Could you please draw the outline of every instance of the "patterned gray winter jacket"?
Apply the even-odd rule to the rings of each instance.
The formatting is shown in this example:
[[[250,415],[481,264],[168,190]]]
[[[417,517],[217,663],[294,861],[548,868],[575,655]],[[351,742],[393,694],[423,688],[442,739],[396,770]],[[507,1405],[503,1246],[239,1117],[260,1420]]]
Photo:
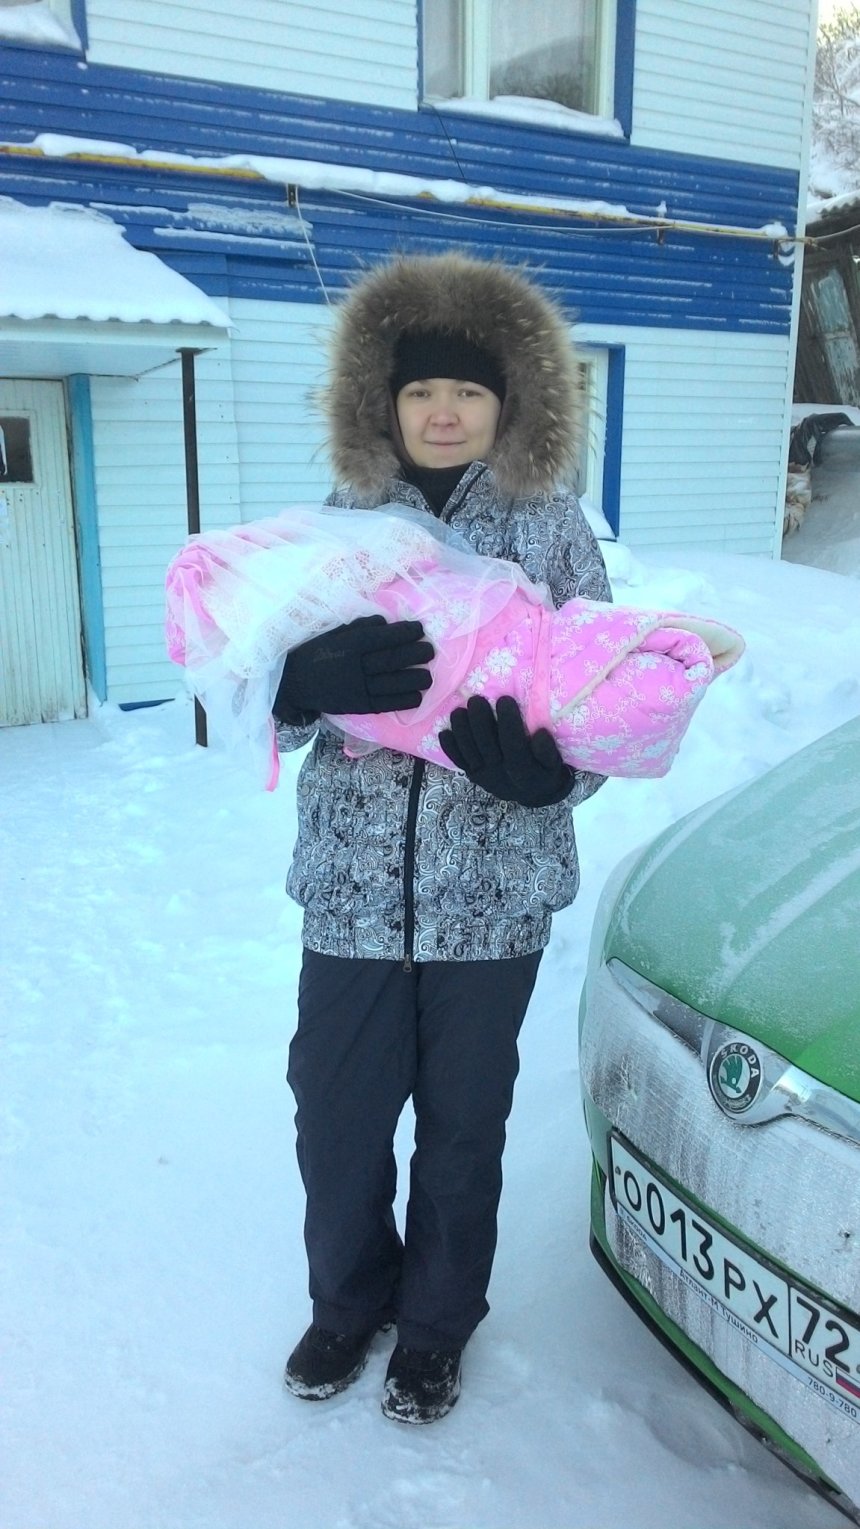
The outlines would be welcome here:
[[[311,950],[334,955],[412,961],[467,960],[516,957],[544,947],[549,937],[552,912],[569,904],[576,895],[579,877],[571,810],[594,792],[604,778],[580,771],[571,795],[560,804],[534,810],[496,799],[460,774],[382,748],[355,761],[344,755],[341,737],[323,726],[279,727],[279,748],[296,749],[317,735],[299,774],[299,832],[286,890],[304,907],[303,942]],[[478,553],[517,561],[533,581],[546,583],[557,606],[575,595],[604,600],[612,598],[600,550],[573,495],[559,492],[502,500],[492,468],[473,462],[439,517],[461,533]],[[376,498],[376,506],[396,500],[431,512],[418,489],[394,478]],[[350,491],[333,494],[327,502],[343,506],[356,502]]]

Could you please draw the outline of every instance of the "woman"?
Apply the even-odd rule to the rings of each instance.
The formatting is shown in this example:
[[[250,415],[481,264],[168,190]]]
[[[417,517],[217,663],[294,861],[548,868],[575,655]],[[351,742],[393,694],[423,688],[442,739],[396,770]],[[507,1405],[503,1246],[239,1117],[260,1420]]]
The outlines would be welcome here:
[[[357,760],[345,756],[339,736],[317,725],[321,712],[358,714],[416,708],[430,682],[431,647],[418,622],[369,619],[317,637],[290,652],[274,708],[282,749],[298,748],[317,734],[299,777],[299,829],[287,890],[305,907],[298,1027],[290,1049],[289,1080],[297,1101],[298,1156],[307,1195],[305,1232],[314,1320],[286,1364],[285,1383],[295,1395],[317,1400],[342,1390],[360,1373],[377,1330],[395,1322],[398,1335],[385,1382],[383,1412],[399,1422],[427,1423],[445,1415],[459,1396],[462,1350],[484,1314],[494,1252],[505,1128],[518,1066],[517,1039],[555,912],[574,900],[579,879],[570,810],[596,791],[603,778],[568,768],[545,732],[530,738],[515,702],[471,700],[442,739],[455,772],[383,748]],[[369,510],[395,500],[441,518],[481,554],[514,560],[560,604],[575,596],[611,599],[601,555],[574,496],[556,487],[571,467],[577,426],[577,377],[564,316],[524,275],[503,265],[449,254],[399,258],[365,275],[341,307],[334,328],[331,380],[323,398],[338,486],[328,503]],[[411,1096],[417,1121],[405,1234],[395,1226],[393,1136],[400,1113]]]

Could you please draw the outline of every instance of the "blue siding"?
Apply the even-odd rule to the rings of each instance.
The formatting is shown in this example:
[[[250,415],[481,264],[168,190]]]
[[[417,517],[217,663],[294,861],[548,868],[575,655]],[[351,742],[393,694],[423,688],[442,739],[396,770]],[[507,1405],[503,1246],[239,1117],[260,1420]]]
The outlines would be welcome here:
[[[335,298],[360,268],[386,256],[392,249],[437,251],[455,244],[480,254],[529,263],[537,278],[558,296],[572,317],[591,323],[785,332],[790,321],[791,271],[774,258],[770,245],[673,233],[661,243],[651,232],[611,231],[465,208],[457,213],[414,203],[392,206],[357,197],[304,192],[301,206],[312,228],[315,254],[327,292]],[[44,168],[20,159],[0,181],[2,191],[24,202],[80,201],[94,205],[127,226],[130,240],[136,247],[152,250],[210,295],[319,303],[324,297],[306,247],[279,239],[206,242],[205,236],[189,241],[183,227],[163,232],[165,200],[181,204],[222,201],[227,207],[284,211],[284,188],[262,182],[250,183],[239,193],[228,190],[222,180],[109,168],[77,166],[69,162]]]
[[[663,202],[670,217],[755,228],[777,219],[792,229],[797,199],[797,175],[765,167],[634,148],[620,141],[425,109],[406,112],[94,66],[36,50],[0,48],[0,137],[25,144],[38,132],[67,133],[152,149],[203,155],[252,154],[356,165],[373,170],[494,185],[496,191],[607,200],[648,216]],[[312,225],[314,250],[327,291],[336,296],[357,269],[397,249],[436,249],[457,245],[526,262],[583,322],[788,333],[793,272],[776,260],[771,244],[674,232],[665,235],[513,213],[301,190],[302,210]],[[289,222],[283,186],[139,167],[100,166],[0,156],[0,191],[25,201],[80,200],[100,207],[127,226],[131,243],[155,252],[211,295],[318,302],[323,296],[306,248]],[[228,214],[262,212],[283,226],[259,242],[206,237],[187,210],[190,202],[221,204]]]
[[[672,216],[756,226],[777,216],[791,226],[797,204],[797,177],[791,171],[635,148],[622,141],[423,108],[415,113],[89,65],[61,55],[0,46],[0,133],[6,141],[25,142],[40,131],[123,141],[133,147],[211,155],[251,153],[358,165],[375,170],[487,183],[512,191],[607,199],[625,203],[631,210],[651,215],[664,199]]]

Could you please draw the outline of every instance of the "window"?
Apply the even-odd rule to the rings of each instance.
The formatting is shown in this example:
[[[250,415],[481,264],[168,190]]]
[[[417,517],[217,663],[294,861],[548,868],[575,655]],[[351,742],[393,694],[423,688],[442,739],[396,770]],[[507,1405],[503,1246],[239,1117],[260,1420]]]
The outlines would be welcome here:
[[[83,46],[75,21],[75,11],[80,8],[80,0],[0,0],[0,41],[12,41],[39,47],[63,47],[81,51]]]
[[[600,538],[610,538],[618,534],[620,513],[620,478],[625,359],[623,346],[603,346],[574,338],[580,364],[583,401],[576,469],[569,484],[578,495],[592,527]]]
[[[30,433],[30,419],[26,417],[14,417],[0,416],[0,486],[6,483],[33,483],[33,472]]]
[[[582,426],[575,474],[571,485],[581,499],[586,499],[597,511],[602,509],[603,487],[603,470],[605,449],[607,384],[607,357],[605,351],[580,349],[579,365],[582,395]]]
[[[448,0],[423,0],[424,85],[427,99],[509,103],[516,101],[550,103],[577,112],[606,117],[614,116],[615,0]]]

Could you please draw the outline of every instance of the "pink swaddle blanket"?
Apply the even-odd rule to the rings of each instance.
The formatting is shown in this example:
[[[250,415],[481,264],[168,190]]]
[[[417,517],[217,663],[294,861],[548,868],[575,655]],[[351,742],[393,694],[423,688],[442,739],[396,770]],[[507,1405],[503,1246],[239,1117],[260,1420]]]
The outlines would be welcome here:
[[[345,749],[354,756],[381,745],[453,769],[437,740],[453,709],[477,693],[494,702],[504,694],[518,699],[530,732],[548,726],[568,764],[614,776],[654,777],[666,774],[708,684],[739,659],[743,640],[722,623],[681,614],[652,612],[575,598],[555,611],[546,589],[533,585],[515,564],[476,555],[454,532],[407,506],[387,505],[378,510],[342,510],[301,505],[274,518],[194,537],[170,564],[167,579],[167,632],[169,656],[182,665],[215,730],[233,750],[248,753],[270,790],[277,783],[278,763],[271,709],[288,650],[320,632],[359,616],[380,613],[393,620],[420,619],[437,653],[429,665],[434,681],[416,710],[330,719],[345,734]]]

